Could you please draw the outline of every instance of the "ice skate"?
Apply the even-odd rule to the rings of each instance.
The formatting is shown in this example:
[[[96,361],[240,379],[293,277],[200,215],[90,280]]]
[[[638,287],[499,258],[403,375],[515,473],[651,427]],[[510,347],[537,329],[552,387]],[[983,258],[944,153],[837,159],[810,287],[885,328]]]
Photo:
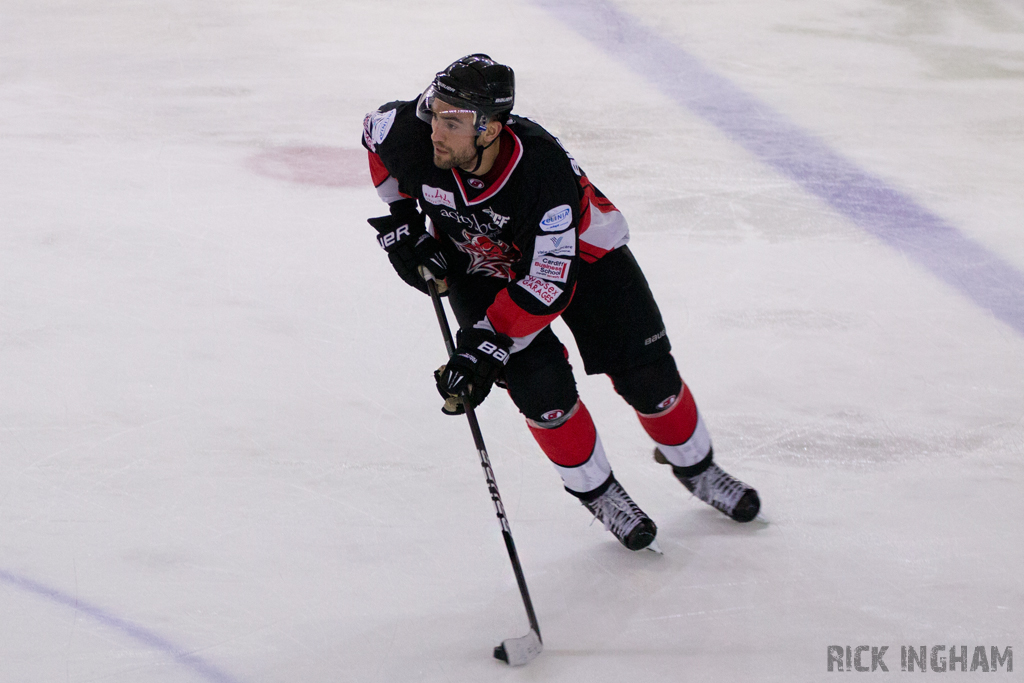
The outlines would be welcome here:
[[[730,475],[713,462],[713,451],[703,461],[691,467],[680,467],[672,465],[674,475],[689,491],[702,500],[738,522],[749,522],[757,516],[760,508],[759,496],[755,489]],[[670,464],[657,448],[654,457],[659,462]]]
[[[584,506],[627,548],[634,551],[646,548],[652,544],[656,536],[657,528],[655,524],[635,503],[612,475],[606,489],[599,495],[589,500],[580,499]]]

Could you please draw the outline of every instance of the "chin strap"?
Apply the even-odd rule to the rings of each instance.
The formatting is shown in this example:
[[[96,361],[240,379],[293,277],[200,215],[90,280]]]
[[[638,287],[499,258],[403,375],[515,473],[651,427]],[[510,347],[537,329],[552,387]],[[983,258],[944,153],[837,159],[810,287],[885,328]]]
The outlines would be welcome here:
[[[475,173],[482,163],[482,156],[484,151],[496,143],[501,136],[501,132],[489,143],[485,146],[477,144],[476,147],[476,162],[472,170],[468,171],[471,174]]]

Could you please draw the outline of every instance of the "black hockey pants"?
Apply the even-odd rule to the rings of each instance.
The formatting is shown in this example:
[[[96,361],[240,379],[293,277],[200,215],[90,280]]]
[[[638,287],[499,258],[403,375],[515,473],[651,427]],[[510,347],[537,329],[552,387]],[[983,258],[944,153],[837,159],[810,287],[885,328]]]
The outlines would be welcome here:
[[[661,315],[644,275],[628,247],[620,247],[592,264],[581,261],[574,298],[561,316],[573,334],[587,374],[608,374],[617,391],[634,409],[647,414],[657,412],[656,406],[667,397],[679,394],[682,385]],[[513,354],[504,372],[504,379],[513,402],[526,417],[540,423],[546,422],[545,416],[568,413],[578,399],[576,384],[565,348],[549,326],[539,333],[526,348]],[[482,319],[499,291],[508,285],[507,281],[491,277],[463,275],[449,278],[449,299],[460,327],[471,326]]]

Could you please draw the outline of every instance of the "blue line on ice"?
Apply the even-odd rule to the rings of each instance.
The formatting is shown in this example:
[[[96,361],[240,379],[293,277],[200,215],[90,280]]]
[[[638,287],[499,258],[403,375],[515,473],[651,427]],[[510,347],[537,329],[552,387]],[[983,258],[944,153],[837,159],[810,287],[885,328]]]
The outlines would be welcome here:
[[[645,26],[606,0],[533,0],[603,50],[650,81],[672,100],[709,122],[756,157],[792,179],[878,239],[899,251],[1024,335],[1024,274],[911,199],[852,163],[766,105],[711,70],[692,55]]]
[[[202,676],[204,679],[218,683],[240,683],[237,679],[215,667],[201,658],[182,649],[161,636],[143,627],[109,613],[101,608],[82,601],[78,598],[0,568],[0,580],[27,593],[31,593],[84,614],[105,625],[121,632],[134,640],[164,653],[183,666]]]

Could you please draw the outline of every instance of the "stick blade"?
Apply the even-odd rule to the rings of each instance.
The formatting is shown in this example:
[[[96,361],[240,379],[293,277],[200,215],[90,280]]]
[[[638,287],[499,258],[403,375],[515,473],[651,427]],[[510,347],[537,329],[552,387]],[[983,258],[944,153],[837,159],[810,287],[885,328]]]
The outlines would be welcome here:
[[[543,651],[543,645],[538,633],[532,629],[527,635],[520,638],[507,639],[494,649],[494,657],[505,662],[511,666],[522,666],[536,658]]]

